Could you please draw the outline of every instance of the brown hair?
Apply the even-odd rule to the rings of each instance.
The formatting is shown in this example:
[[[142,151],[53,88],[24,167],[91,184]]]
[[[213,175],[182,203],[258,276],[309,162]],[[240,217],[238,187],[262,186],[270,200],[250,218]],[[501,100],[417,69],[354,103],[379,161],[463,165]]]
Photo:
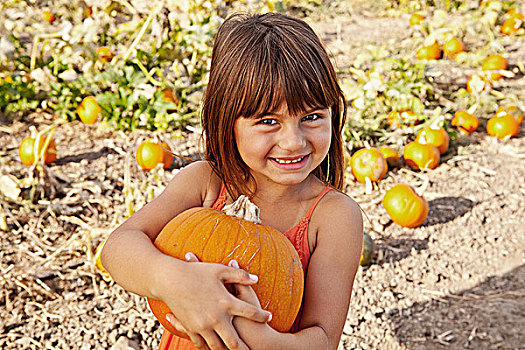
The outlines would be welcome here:
[[[230,193],[235,196],[242,194],[253,195],[256,189],[256,185],[247,165],[243,161],[237,149],[234,132],[234,123],[239,116],[250,117],[277,110],[280,105],[285,102],[291,114],[298,114],[307,108],[316,107],[331,108],[332,122],[331,144],[327,156],[314,171],[315,175],[324,182],[338,189],[342,189],[344,176],[342,130],[346,117],[346,101],[337,80],[337,76],[322,42],[308,25],[304,21],[283,14],[267,13],[262,15],[235,14],[226,19],[216,33],[208,85],[204,97],[202,116],[202,124],[205,136],[205,158],[211,163],[214,170],[227,186]]]

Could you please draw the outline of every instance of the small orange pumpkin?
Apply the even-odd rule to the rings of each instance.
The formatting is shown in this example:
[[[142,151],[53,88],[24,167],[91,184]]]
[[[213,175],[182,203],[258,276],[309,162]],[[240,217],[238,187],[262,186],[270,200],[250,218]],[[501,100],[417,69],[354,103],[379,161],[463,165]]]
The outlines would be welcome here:
[[[89,125],[96,123],[97,120],[101,111],[101,107],[98,104],[94,96],[86,96],[77,108],[76,112],[79,117],[84,124]]]
[[[104,239],[97,247],[94,256],[94,261],[95,267],[104,277],[109,279],[111,277],[103,265],[101,261],[101,253],[104,246],[107,240],[108,239]]]
[[[384,146],[379,148],[379,151],[383,156],[387,162],[389,167],[393,168],[399,165],[399,157],[400,159],[399,153],[395,150],[389,147]]]
[[[412,126],[419,124],[420,121],[417,117],[416,113],[411,110],[403,110],[399,111],[391,111],[387,116],[387,122],[390,127],[394,129],[403,127],[403,125]]]
[[[106,46],[102,46],[102,47],[97,48],[96,53],[99,57],[99,60],[102,62],[108,62],[112,60],[114,56],[114,55],[110,48]]]
[[[440,59],[442,55],[440,46],[436,41],[432,44],[427,46],[424,46],[417,50],[416,55],[419,60],[435,60]]]
[[[406,145],[403,151],[403,156],[405,163],[413,169],[417,170],[426,169],[433,169],[437,167],[439,163],[440,159],[440,155],[439,150],[434,146],[429,144],[425,144],[418,142],[414,141]]]
[[[145,141],[138,146],[136,153],[136,159],[139,166],[144,170],[148,171],[154,168],[163,161],[164,157],[164,152],[159,144],[149,141]]]
[[[503,34],[507,35],[511,35],[517,32],[521,26],[522,22],[518,17],[508,17],[501,26],[499,31]]]
[[[417,26],[421,24],[421,23],[425,18],[425,16],[417,13],[415,13],[410,16],[409,21],[410,26]]]
[[[53,23],[56,19],[56,16],[48,9],[44,9],[42,12],[42,18],[49,23]]]
[[[522,20],[524,19],[523,13],[522,15],[520,12],[518,12],[517,8],[510,8],[506,13],[506,15],[510,18],[514,17]]]
[[[448,133],[442,128],[426,127],[419,131],[416,137],[416,141],[420,143],[424,143],[432,145],[438,148],[440,154],[444,154],[448,150],[449,146],[449,141],[450,141]]]
[[[278,331],[285,332],[291,328],[300,308],[304,289],[304,274],[298,254],[294,247],[282,233],[273,228],[260,224],[257,207],[244,196],[240,196],[236,202],[224,208],[224,212],[206,208],[193,208],[185,211],[174,218],[164,227],[153,243],[163,253],[182,260],[187,252],[193,252],[202,262],[218,263],[227,265],[233,259],[237,260],[239,267],[259,277],[258,283],[253,288],[263,308],[273,314],[269,325]],[[165,303],[148,298],[149,306],[156,317],[167,330],[176,335],[187,338],[187,335],[180,333],[166,320],[165,315],[170,311]]]
[[[482,63],[482,71],[504,70],[508,69],[508,63],[507,59],[502,56],[498,54],[492,54],[485,59]],[[500,73],[494,72],[489,75],[491,80],[499,80],[502,76]]]
[[[488,91],[491,87],[491,83],[488,77],[484,75],[475,73],[469,77],[466,83],[466,88],[469,93],[480,93],[483,91]],[[495,74],[497,73],[492,73]]]
[[[486,128],[488,134],[497,138],[501,140],[510,138],[518,134],[519,130],[519,125],[517,121],[513,115],[504,112],[500,112],[488,120]]]
[[[382,200],[382,204],[390,218],[397,224],[403,227],[412,228],[416,227],[424,223],[428,214],[428,202],[422,197],[418,195],[411,186],[404,184],[397,184],[388,190],[385,194]]]
[[[456,126],[460,131],[464,133],[469,134],[473,132],[478,128],[479,124],[478,118],[474,115],[467,112],[463,110],[460,110],[455,113],[454,117],[451,122],[452,126]]]
[[[163,167],[164,169],[168,169],[171,165],[174,157],[172,153],[171,154],[171,149],[167,143],[163,142],[160,143],[161,147],[163,150],[163,161],[162,159]]]
[[[505,106],[499,106],[496,112],[496,115],[500,115],[502,113],[506,113],[512,115],[516,120],[519,126],[522,122],[524,118],[524,117],[523,113],[519,110],[517,106],[513,105],[509,105]]]
[[[362,251],[360,260],[359,265],[361,266],[365,266],[370,265],[373,259],[375,251],[375,244],[373,240],[368,233],[364,232],[363,242],[362,247]]]
[[[452,38],[446,41],[443,45],[443,52],[447,57],[452,58],[458,53],[464,51],[464,45],[462,41],[457,38],[453,37]]]
[[[178,98],[172,89],[168,88],[167,88],[163,90],[162,91],[162,96],[161,100],[163,101],[170,102],[177,104],[179,102]]]
[[[22,141],[19,147],[19,157],[21,161],[24,165],[30,166],[34,164],[35,160],[35,138],[29,137],[25,137]],[[49,164],[53,162],[57,159],[57,150],[55,141],[51,139],[46,150],[43,151],[44,144],[45,146],[46,137],[44,136],[40,138],[37,152],[40,153],[40,159],[43,159],[45,164]]]
[[[382,179],[385,175],[388,169],[387,162],[377,148],[365,148],[360,150],[359,150],[352,155],[350,162],[352,173],[358,182],[366,183],[366,177],[372,182],[376,182]]]

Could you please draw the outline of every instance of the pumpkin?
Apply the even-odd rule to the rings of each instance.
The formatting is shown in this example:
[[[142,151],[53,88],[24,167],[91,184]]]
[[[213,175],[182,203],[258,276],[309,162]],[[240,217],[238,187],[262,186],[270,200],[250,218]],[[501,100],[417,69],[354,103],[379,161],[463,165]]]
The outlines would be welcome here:
[[[101,253],[104,246],[107,240],[108,239],[104,239],[97,247],[94,256],[94,262],[96,270],[97,270],[107,279],[111,279],[111,277],[103,265],[101,261]]]
[[[507,59],[502,56],[498,54],[492,54],[485,59],[482,63],[482,70],[490,72],[496,70],[506,70],[508,67],[508,63]],[[502,76],[500,73],[494,72],[489,75],[491,80],[499,80]]]
[[[385,194],[382,200],[382,204],[390,218],[397,224],[403,227],[412,228],[416,227],[424,223],[428,214],[428,202],[423,197],[418,195],[411,186],[404,184],[397,184],[388,190]]]
[[[279,332],[286,332],[291,328],[300,308],[304,289],[304,277],[300,259],[294,247],[282,233],[275,229],[261,224],[258,215],[258,208],[246,196],[241,196],[233,204],[226,206],[223,211],[199,207],[184,211],[169,222],[161,231],[153,243],[163,253],[182,260],[187,252],[193,252],[202,262],[218,263],[227,265],[233,259],[237,260],[239,267],[259,277],[258,283],[253,288],[259,299],[261,306],[272,313],[272,319],[268,324]],[[187,338],[185,334],[179,333],[164,317],[170,311],[166,304],[160,301],[148,298],[150,308],[156,317],[167,330],[176,335]]]
[[[517,32],[521,26],[523,21],[522,17],[521,20],[519,16],[512,16],[508,18],[507,18],[501,26],[499,31],[503,34],[507,35],[511,35]]]
[[[385,159],[377,148],[365,148],[359,150],[352,155],[350,162],[352,173],[357,181],[362,183],[366,183],[366,177],[372,182],[376,182],[382,179],[385,175],[388,169],[388,165]]]
[[[415,26],[420,25],[423,20],[424,20],[425,16],[424,16],[420,14],[415,13],[410,16],[409,21],[410,26]]]
[[[411,110],[402,110],[400,111],[391,111],[387,116],[387,121],[388,125],[392,128],[400,128],[404,125],[413,126],[419,124],[419,120],[415,112]]]
[[[102,47],[97,48],[96,53],[98,55],[101,62],[108,62],[112,60],[114,56],[114,55],[110,48],[106,46],[102,46]]]
[[[179,102],[177,97],[172,89],[168,88],[167,88],[161,91],[162,95],[161,99],[162,101],[171,102],[176,104]]]
[[[449,146],[449,141],[450,141],[448,133],[442,128],[436,127],[438,128],[430,127],[426,127],[419,131],[416,137],[416,141],[420,143],[424,143],[432,145],[438,148],[440,154],[444,154],[448,150]]]
[[[164,158],[164,152],[162,148],[159,144],[149,141],[145,141],[138,146],[136,153],[136,159],[139,166],[144,170],[148,171],[156,167],[159,163],[163,162]]]
[[[160,145],[163,150],[163,161],[162,159],[163,167],[164,169],[168,169],[171,165],[174,157],[168,144],[162,141]]]
[[[483,91],[488,91],[491,87],[491,83],[489,79],[489,78],[484,75],[475,73],[468,78],[466,84],[466,88],[469,93],[480,93]]]
[[[369,265],[372,261],[374,254],[375,248],[375,244],[371,237],[365,231],[364,233],[362,251],[359,264],[361,265],[359,266],[364,266]]]
[[[52,23],[56,20],[56,16],[48,9],[44,9],[42,12],[42,18],[46,21],[50,23]]]
[[[399,153],[395,150],[389,147],[384,146],[379,148],[379,151],[383,156],[387,162],[388,166],[392,168],[393,168],[399,165]]]
[[[101,110],[101,108],[98,104],[95,97],[89,96],[84,98],[78,107],[76,111],[83,124],[90,125],[95,123],[98,119],[99,114]]]
[[[438,43],[434,42],[433,44],[426,46],[424,46],[417,50],[416,55],[419,60],[435,60],[440,59],[442,55],[441,53],[441,49]]]
[[[523,113],[519,110],[517,106],[513,105],[509,105],[505,106],[499,106],[496,112],[496,115],[500,115],[498,114],[503,113],[511,114],[516,120],[519,126],[522,122],[524,118],[524,117]]]
[[[486,127],[487,133],[491,136],[493,136],[500,140],[510,138],[518,134],[519,130],[519,125],[513,115],[507,113],[501,112],[497,114],[488,120]]]
[[[30,166],[35,163],[35,138],[29,137],[25,137],[22,141],[19,147],[19,155],[21,162],[25,165]],[[45,164],[49,164],[53,162],[57,159],[57,152],[55,140],[51,139],[46,149],[43,150],[44,144],[45,146],[46,137],[40,137],[37,152],[40,153],[40,159],[43,159]]]
[[[406,145],[403,151],[403,156],[405,163],[413,169],[417,170],[426,169],[432,169],[436,168],[439,163],[440,159],[440,155],[439,151],[435,146],[414,141]]]
[[[452,37],[452,38],[446,41],[443,45],[443,52],[447,57],[452,58],[458,53],[464,51],[464,44],[458,38]]]
[[[452,126],[456,126],[460,131],[464,133],[469,134],[473,132],[478,128],[479,122],[478,118],[474,115],[467,112],[463,110],[460,110],[455,113],[451,123]]]
[[[507,16],[510,17],[517,17],[519,19],[523,19],[523,14],[519,13],[517,9],[518,8],[510,8],[506,13]]]

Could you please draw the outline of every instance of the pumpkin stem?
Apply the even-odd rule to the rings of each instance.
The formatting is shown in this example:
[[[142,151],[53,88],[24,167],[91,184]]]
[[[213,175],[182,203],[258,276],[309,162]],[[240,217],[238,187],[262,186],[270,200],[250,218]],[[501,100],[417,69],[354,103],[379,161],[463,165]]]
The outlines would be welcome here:
[[[256,224],[261,224],[261,221],[259,217],[260,209],[254,204],[244,195],[240,195],[236,201],[231,204],[224,206],[223,211],[228,215],[250,221]]]

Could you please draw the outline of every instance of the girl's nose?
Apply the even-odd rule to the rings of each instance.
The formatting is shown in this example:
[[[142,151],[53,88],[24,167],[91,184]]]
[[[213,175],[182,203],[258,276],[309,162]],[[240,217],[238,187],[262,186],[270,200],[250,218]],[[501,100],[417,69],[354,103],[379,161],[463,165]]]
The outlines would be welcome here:
[[[298,126],[288,126],[284,128],[281,133],[280,138],[279,146],[284,150],[291,152],[302,150],[306,144],[306,139],[303,130]]]

